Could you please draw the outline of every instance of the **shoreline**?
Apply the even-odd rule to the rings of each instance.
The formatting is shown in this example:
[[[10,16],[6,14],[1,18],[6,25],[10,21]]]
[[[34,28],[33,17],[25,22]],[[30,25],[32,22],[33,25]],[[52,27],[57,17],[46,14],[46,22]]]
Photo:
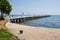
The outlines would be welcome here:
[[[6,26],[11,33],[17,36],[19,36],[17,37],[21,39],[19,40],[60,40],[60,29],[54,28],[48,28],[40,27],[36,27],[28,26],[20,24],[16,24],[7,22],[6,25]],[[19,34],[20,29],[21,30],[23,30],[23,34]]]

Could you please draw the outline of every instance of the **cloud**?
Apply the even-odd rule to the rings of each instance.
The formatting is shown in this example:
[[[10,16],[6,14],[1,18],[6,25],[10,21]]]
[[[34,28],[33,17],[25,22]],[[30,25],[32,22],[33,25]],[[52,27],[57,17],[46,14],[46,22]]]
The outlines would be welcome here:
[[[60,15],[60,10],[40,10],[40,13],[52,15]]]

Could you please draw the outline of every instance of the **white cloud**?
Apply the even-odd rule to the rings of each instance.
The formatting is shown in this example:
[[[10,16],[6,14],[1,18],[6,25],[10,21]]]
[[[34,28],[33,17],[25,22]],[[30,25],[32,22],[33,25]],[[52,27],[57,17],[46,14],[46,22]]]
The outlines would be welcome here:
[[[58,10],[40,10],[40,13],[52,15],[60,15],[60,11]]]

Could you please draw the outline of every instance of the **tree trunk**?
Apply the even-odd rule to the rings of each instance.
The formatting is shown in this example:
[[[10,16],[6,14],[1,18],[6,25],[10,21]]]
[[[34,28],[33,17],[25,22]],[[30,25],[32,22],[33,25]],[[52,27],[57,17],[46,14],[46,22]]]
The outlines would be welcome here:
[[[1,10],[1,18],[0,19],[3,20],[4,20],[3,13]]]

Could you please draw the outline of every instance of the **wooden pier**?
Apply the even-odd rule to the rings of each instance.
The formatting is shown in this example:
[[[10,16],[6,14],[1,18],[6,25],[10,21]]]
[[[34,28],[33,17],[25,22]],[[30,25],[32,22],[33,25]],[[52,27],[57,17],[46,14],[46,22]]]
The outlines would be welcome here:
[[[40,18],[49,17],[49,15],[44,15],[46,16],[31,16],[27,17],[29,16],[17,17],[13,17],[9,18],[9,21],[12,23],[21,23],[27,21],[36,19]]]

